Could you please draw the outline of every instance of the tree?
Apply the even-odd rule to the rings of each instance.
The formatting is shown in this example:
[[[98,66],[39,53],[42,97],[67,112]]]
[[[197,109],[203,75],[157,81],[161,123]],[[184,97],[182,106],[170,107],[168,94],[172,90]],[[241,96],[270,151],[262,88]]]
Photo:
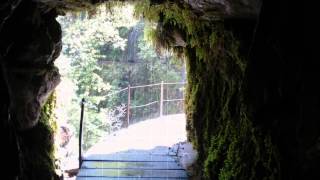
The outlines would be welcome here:
[[[70,66],[69,71],[66,78],[70,79],[75,85],[75,93],[71,105],[65,107],[68,114],[69,122],[75,127],[78,136],[79,128],[79,102],[84,97],[87,102],[85,111],[84,138],[84,149],[88,149],[107,133],[114,130],[118,130],[125,119],[127,108],[124,104],[127,104],[128,91],[123,91],[112,96],[108,95],[131,85],[136,85],[158,83],[162,81],[168,82],[174,82],[181,81],[181,75],[184,70],[181,61],[172,61],[173,58],[171,54],[159,55],[145,37],[144,32],[145,27],[149,26],[142,21],[133,20],[133,8],[129,5],[126,6],[115,6],[112,10],[104,8],[105,6],[100,7],[94,15],[89,17],[88,13],[82,12],[76,16],[70,15],[59,17],[59,21],[62,25],[63,35],[63,47],[62,56]],[[132,105],[137,105],[146,104],[151,101],[159,100],[160,88],[158,85],[157,87],[132,90],[131,100]],[[159,103],[154,105],[132,111],[131,117],[131,121],[137,121],[153,117],[159,113]],[[172,94],[170,90],[166,86],[166,95]],[[128,59],[128,53],[133,53],[129,55],[134,59]],[[66,66],[64,63],[59,66]]]
[[[109,111],[103,103],[105,99],[106,94],[117,87],[115,83],[107,80],[103,72],[103,67],[98,63],[102,61],[119,61],[125,49],[126,45],[125,30],[136,24],[130,13],[123,13],[131,6],[123,7],[114,7],[111,11],[102,6],[97,9],[96,15],[89,18],[89,14],[85,12],[81,12],[77,16],[72,14],[67,15],[58,19],[62,26],[63,34],[63,55],[71,67],[68,76],[76,86],[76,95],[71,106],[68,107],[69,121],[79,133],[78,123],[79,119],[78,114],[79,108],[78,103],[83,96],[87,101],[85,115],[85,126],[84,140],[85,144],[84,149],[87,149],[98,140],[99,137],[110,131],[110,125],[107,120],[107,111]]]

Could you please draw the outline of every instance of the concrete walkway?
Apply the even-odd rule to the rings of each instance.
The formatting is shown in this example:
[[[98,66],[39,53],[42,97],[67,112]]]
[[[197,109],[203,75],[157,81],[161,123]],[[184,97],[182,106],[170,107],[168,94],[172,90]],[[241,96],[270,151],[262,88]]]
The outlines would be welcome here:
[[[86,154],[85,158],[79,173],[78,172],[77,180],[93,180],[116,179],[184,179],[188,178],[185,170],[179,163],[177,156],[178,153],[176,148],[171,148],[175,143],[186,141],[185,120],[184,114],[177,115],[171,115],[160,118],[149,120],[132,125],[129,128],[121,130],[114,134],[108,136],[102,141],[93,146]]]

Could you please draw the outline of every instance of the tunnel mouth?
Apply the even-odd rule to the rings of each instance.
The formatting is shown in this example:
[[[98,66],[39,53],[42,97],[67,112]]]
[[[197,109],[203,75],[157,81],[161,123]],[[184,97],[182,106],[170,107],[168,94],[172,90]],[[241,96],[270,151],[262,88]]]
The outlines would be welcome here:
[[[156,57],[170,49],[179,57],[184,57],[187,74],[183,82],[187,82],[187,86],[166,92],[169,83],[150,74],[143,79],[154,77],[153,81],[141,84],[129,84],[128,78],[135,82],[133,74],[145,72],[136,68],[140,57],[134,52],[142,50],[149,51],[146,44],[134,49],[127,49],[128,38],[137,39],[139,28],[114,27],[112,23],[105,26],[104,31],[87,32],[82,27],[103,28],[103,23],[96,25],[86,17],[97,17],[97,7],[103,0],[68,1],[34,0],[36,1],[7,0],[0,2],[0,91],[3,92],[0,107],[0,131],[3,137],[3,147],[8,153],[3,158],[3,162],[13,162],[7,164],[8,170],[4,172],[5,179],[58,179],[59,161],[55,155],[57,146],[65,146],[72,141],[71,136],[78,137],[81,102],[84,108],[84,125],[91,125],[91,131],[85,130],[84,139],[101,137],[101,127],[114,131],[131,123],[132,127],[137,127],[144,118],[137,119],[135,110],[142,107],[132,108],[127,119],[126,112],[126,105],[139,106],[145,105],[156,106],[158,98],[148,102],[138,103],[138,93],[147,97],[148,92],[158,92],[156,97],[164,96],[163,100],[183,100],[182,96],[167,99],[166,95],[178,93],[185,88],[183,104],[186,115],[187,137],[199,154],[195,166],[197,179],[319,179],[318,168],[319,156],[319,89],[316,85],[319,75],[317,60],[307,56],[315,55],[314,47],[304,40],[306,31],[309,39],[316,41],[313,33],[302,26],[304,17],[300,9],[293,11],[287,2],[252,0],[192,1],[161,1],[147,0],[134,2],[139,4],[137,12],[150,21],[152,31],[147,32],[152,38]],[[69,27],[68,23],[62,24],[55,20],[58,15],[69,16],[67,12],[73,12],[79,15],[68,19],[79,24],[68,32],[76,36],[69,38],[77,40],[79,47],[87,45],[94,47],[80,52],[78,48],[62,49],[62,36]],[[72,75],[79,79],[74,82],[66,80],[64,70],[78,65],[84,67]],[[114,126],[91,119],[104,119],[109,112],[116,119],[123,119],[122,124],[115,120]],[[154,116],[173,113],[176,108],[169,106],[152,110]],[[118,49],[95,40],[85,42],[83,38],[107,39],[117,42]],[[108,113],[104,107],[122,99],[131,99],[129,104],[127,100],[118,108],[110,108]],[[113,1],[104,8],[114,12],[121,3]],[[78,57],[69,58],[71,63],[60,63],[57,57],[67,59],[66,52]],[[155,90],[137,90],[137,86],[151,85],[157,84]],[[59,119],[74,119],[70,125],[59,125]],[[61,79],[62,88],[70,93],[59,95],[59,88],[55,90]],[[120,61],[117,55],[122,53],[125,60],[116,67],[113,62]],[[100,76],[104,68],[96,68],[95,62],[102,66],[112,69]],[[121,68],[128,72],[119,80],[120,74],[115,74]],[[68,108],[74,109],[60,118],[59,113]],[[76,86],[80,80],[87,81],[87,86]],[[148,118],[149,110],[140,111],[143,117]],[[90,145],[84,145],[86,151],[97,142],[92,140]],[[124,18],[131,13],[125,13],[114,18]],[[112,95],[118,91],[121,95],[119,99]],[[145,68],[159,68],[154,65],[145,65]],[[109,51],[103,57],[99,55],[101,51]],[[159,60],[167,66],[166,57]],[[126,88],[133,90],[129,98]],[[61,78],[55,65],[60,66]],[[61,99],[71,101],[68,103],[61,103]],[[72,98],[74,93],[81,94],[76,98]],[[84,58],[86,62],[78,61],[79,57]],[[109,98],[102,99],[101,92]],[[169,77],[175,77],[174,73],[170,73]],[[78,78],[85,73],[89,75]],[[62,104],[67,107],[59,109]],[[166,76],[164,71],[159,75]]]
[[[73,155],[68,157],[64,155],[61,160],[63,164],[62,168],[67,172],[79,168],[79,146],[81,150],[81,160],[96,154],[108,154],[115,157],[117,153],[133,151],[137,152],[154,153],[158,151],[162,153],[169,153],[170,149],[175,149],[183,143],[187,142],[185,127],[184,104],[184,91],[186,84],[186,75],[184,61],[168,49],[155,49],[150,38],[157,27],[156,23],[146,21],[141,17],[134,17],[134,4],[128,3],[123,3],[116,5],[106,3],[95,8],[95,11],[82,11],[56,17],[62,28],[62,51],[55,64],[59,69],[62,81],[55,91],[57,106],[56,112],[58,125],[58,151],[68,151]]]

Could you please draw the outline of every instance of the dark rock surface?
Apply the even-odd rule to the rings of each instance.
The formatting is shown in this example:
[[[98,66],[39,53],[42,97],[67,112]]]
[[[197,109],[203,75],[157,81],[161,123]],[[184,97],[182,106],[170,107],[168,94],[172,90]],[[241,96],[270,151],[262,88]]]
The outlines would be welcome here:
[[[14,72],[14,69],[8,68],[9,74],[10,79],[9,80],[12,96],[11,95],[12,104],[11,108],[12,118],[16,124],[18,129],[21,130],[32,128],[38,121],[41,109],[46,100],[48,96],[54,89],[60,81],[60,76],[58,72],[58,69],[52,66],[40,73],[38,72],[27,73],[21,72]]]
[[[54,67],[53,62],[58,56],[61,50],[61,31],[60,26],[55,19],[55,11],[43,12],[36,3],[22,2],[11,16],[5,23],[1,35],[1,47],[8,49],[3,56],[2,62],[6,71],[10,94],[11,104],[12,118],[16,123],[18,129],[25,129],[33,127],[37,122],[40,112],[41,107],[44,103],[47,97],[54,89],[60,81],[60,76],[57,68]]]
[[[1,178],[10,180],[19,177],[19,179],[51,179],[56,177],[52,172],[51,158],[49,153],[53,145],[53,137],[51,131],[46,124],[46,117],[42,117],[44,122],[38,124],[42,108],[48,97],[53,91],[60,81],[60,76],[58,70],[53,64],[54,60],[58,57],[61,50],[61,31],[60,26],[55,19],[57,15],[54,9],[46,8],[43,4],[39,4],[31,1],[25,1],[13,0],[11,1],[1,1],[0,6],[0,59],[1,71],[0,75],[1,105],[0,107],[1,127],[0,126],[2,142],[6,145],[3,149],[5,153],[4,157],[8,170],[1,174]],[[50,136],[52,140],[45,139]],[[38,168],[43,166],[43,170]]]
[[[254,115],[254,121],[262,130],[271,132],[273,138],[281,156],[280,160],[281,174],[281,179],[319,179],[320,161],[320,150],[319,146],[320,130],[320,116],[319,112],[320,108],[320,88],[314,82],[319,82],[320,72],[317,68],[320,64],[308,56],[304,48],[307,44],[303,38],[305,36],[302,25],[297,26],[297,22],[304,22],[301,15],[294,16],[294,10],[287,2],[265,1],[262,8],[259,25],[257,29],[254,44],[252,44],[250,59],[250,65],[248,71],[248,95]]]
[[[218,16],[226,18],[251,18],[255,17],[259,14],[262,1],[263,0],[209,0],[184,0],[184,2],[190,5],[194,11],[199,11],[197,12],[203,14],[203,17],[205,17],[208,19],[212,18],[212,16]]]

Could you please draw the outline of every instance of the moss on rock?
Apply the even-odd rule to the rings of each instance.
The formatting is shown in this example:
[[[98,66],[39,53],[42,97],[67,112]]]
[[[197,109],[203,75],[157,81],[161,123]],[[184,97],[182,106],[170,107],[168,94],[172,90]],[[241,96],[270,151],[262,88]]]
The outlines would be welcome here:
[[[41,112],[40,119],[37,125],[31,129],[20,133],[22,154],[23,154],[23,163],[22,168],[23,172],[22,175],[23,179],[31,180],[56,179],[58,178],[55,172],[56,168],[54,164],[55,157],[54,156],[54,134],[57,129],[57,126],[54,111],[56,103],[56,98],[54,93],[52,93],[43,107]]]
[[[186,106],[188,138],[193,143],[197,150],[199,155],[198,164],[200,164],[199,174],[203,174],[203,179],[280,179],[280,173],[279,161],[277,149],[272,140],[269,132],[265,132],[258,128],[253,122],[252,115],[248,108],[245,95],[246,93],[245,80],[248,61],[241,55],[240,50],[241,40],[236,38],[234,30],[225,28],[225,21],[218,18],[212,18],[211,21],[205,20],[200,17],[189,8],[187,4],[165,1],[160,4],[151,4],[147,1],[139,5],[137,11],[143,14],[146,18],[160,23],[154,34],[154,40],[156,45],[163,48],[174,49],[172,39],[167,38],[162,33],[171,34],[166,32],[177,30],[188,44],[183,49],[184,55],[187,62],[188,84],[185,102]]]

